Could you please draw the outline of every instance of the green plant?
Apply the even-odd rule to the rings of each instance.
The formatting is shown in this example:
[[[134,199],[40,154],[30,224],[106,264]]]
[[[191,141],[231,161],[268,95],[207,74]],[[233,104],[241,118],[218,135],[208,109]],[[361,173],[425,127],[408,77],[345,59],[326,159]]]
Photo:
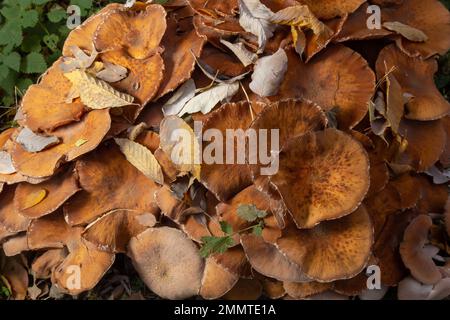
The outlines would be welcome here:
[[[81,12],[81,19],[91,15],[106,4],[115,1],[105,0],[100,1],[86,0],[64,0],[60,1],[42,0],[3,0],[0,6],[0,90],[1,104],[0,117],[1,127],[14,126],[12,119],[14,115],[17,101],[31,84],[35,82],[41,73],[45,71],[61,54],[62,45],[70,30],[66,25],[68,16],[66,8],[70,5],[77,5]]]

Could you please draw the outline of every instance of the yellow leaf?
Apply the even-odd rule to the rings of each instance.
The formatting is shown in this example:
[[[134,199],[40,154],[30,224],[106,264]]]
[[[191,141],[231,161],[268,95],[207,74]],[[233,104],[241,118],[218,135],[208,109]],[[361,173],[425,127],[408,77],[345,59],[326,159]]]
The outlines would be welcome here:
[[[81,70],[76,70],[64,74],[71,82],[74,88],[78,93],[83,103],[91,109],[97,109],[115,108],[133,105],[134,98],[130,95],[122,93],[114,89],[114,88],[104,81],[96,78]]]
[[[37,205],[43,201],[46,197],[48,193],[47,190],[43,189],[42,189],[35,192],[29,194],[25,199],[24,203],[23,210],[29,209]]]
[[[76,141],[75,145],[76,147],[80,147],[89,141],[85,139],[78,139],[80,140]]]
[[[150,150],[145,147],[135,142],[128,139],[122,139],[116,138],[115,141],[119,146],[122,152],[130,163],[145,175],[145,176],[159,184],[163,185],[164,181],[164,178],[161,166],[160,165],[155,157]]]

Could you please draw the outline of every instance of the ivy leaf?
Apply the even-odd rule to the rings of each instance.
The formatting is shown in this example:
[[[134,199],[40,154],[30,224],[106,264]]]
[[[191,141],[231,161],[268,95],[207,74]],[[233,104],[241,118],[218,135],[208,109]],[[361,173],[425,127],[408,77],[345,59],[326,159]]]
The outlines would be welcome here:
[[[200,256],[204,258],[206,258],[213,254],[219,253],[220,254],[224,253],[230,248],[234,245],[234,241],[231,236],[227,236],[225,237],[204,237],[201,239],[203,243],[203,245],[200,250]]]
[[[221,229],[224,233],[230,236],[233,234],[233,227],[228,223],[224,221],[221,221],[220,223]]]
[[[45,60],[42,54],[37,52],[32,52],[26,56],[24,60],[24,62],[22,66],[22,70],[23,72],[28,74],[33,73],[42,73],[47,69],[47,65]]]
[[[237,210],[237,213],[240,218],[249,222],[253,222],[259,219],[265,218],[268,214],[266,211],[260,210],[254,205],[240,205]]]
[[[20,65],[21,59],[20,55],[16,52],[11,52],[11,53],[3,57],[3,64],[9,67],[9,68],[18,72],[20,71]]]

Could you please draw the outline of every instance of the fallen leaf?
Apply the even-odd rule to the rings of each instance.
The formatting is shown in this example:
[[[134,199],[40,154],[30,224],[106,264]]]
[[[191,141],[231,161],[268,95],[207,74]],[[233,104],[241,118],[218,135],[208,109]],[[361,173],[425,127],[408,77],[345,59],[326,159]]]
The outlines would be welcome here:
[[[80,139],[76,141],[75,145],[76,147],[80,147],[89,141],[85,139]]]
[[[48,193],[47,190],[43,189],[42,189],[35,192],[28,194],[26,198],[24,199],[23,210],[29,209],[37,205],[43,201],[46,197]]]
[[[78,92],[81,98],[81,101],[87,106],[92,109],[101,109],[122,107],[132,105],[135,98],[130,95],[122,93],[116,90],[103,80],[97,79],[88,74],[84,71],[80,70],[76,70],[63,75],[70,80],[75,88]]]
[[[0,151],[0,174],[3,174],[7,175],[16,173],[17,171],[14,167],[12,161],[11,155],[8,153],[4,151]]]
[[[162,108],[162,110],[165,116],[176,115],[180,112],[188,101],[195,97],[196,87],[194,80],[190,79],[182,85],[164,105]]]
[[[254,53],[248,50],[242,42],[234,43],[229,42],[225,40],[221,39],[220,42],[228,48],[235,54],[245,67],[246,67],[252,64],[257,60],[258,56]]]
[[[58,144],[60,140],[54,136],[44,136],[36,134],[28,128],[23,128],[18,135],[16,139],[16,142],[22,145],[23,148],[28,152],[34,153],[35,152],[39,152],[51,146]]]
[[[268,214],[268,212],[263,210],[259,210],[255,205],[240,205],[237,210],[237,215],[241,218],[249,222],[253,222],[257,220],[257,219],[261,219],[265,218]]]
[[[98,56],[98,52],[96,51],[94,46],[92,46],[94,49],[90,56],[87,54],[77,46],[73,45],[74,46],[69,46],[69,49],[72,53],[74,57],[64,57],[62,63],[60,67],[64,73],[71,72],[77,69],[82,69],[84,70],[90,68]]]
[[[162,170],[160,165],[155,157],[150,150],[140,144],[127,139],[122,139],[116,138],[115,141],[119,146],[122,152],[130,163],[134,166],[140,171],[147,177],[152,180],[162,185],[164,184],[164,178]]]
[[[391,31],[393,31],[401,35],[405,38],[411,41],[416,42],[424,42],[428,40],[428,36],[422,31],[418,29],[400,22],[385,22],[384,24],[383,22],[383,27]]]
[[[198,95],[189,101],[178,114],[181,117],[186,114],[191,114],[201,112],[204,114],[208,114],[218,103],[231,99],[239,90],[239,82],[234,83],[230,84],[223,83],[213,87],[209,89]]]
[[[283,49],[279,49],[275,54],[261,58],[256,63],[255,68],[250,85],[250,89],[255,93],[263,97],[272,96],[277,94],[280,86],[284,79],[288,65],[288,59],[286,53]]]
[[[273,12],[258,0],[240,0],[239,2],[240,14],[239,23],[245,31],[249,32],[258,37],[258,53],[261,53],[264,49],[268,40],[272,37],[276,26],[271,24],[270,20],[273,15]]]
[[[111,63],[107,62],[104,62],[104,69],[96,73],[96,77],[107,82],[111,83],[120,81],[126,78],[128,74],[128,70],[125,67]]]

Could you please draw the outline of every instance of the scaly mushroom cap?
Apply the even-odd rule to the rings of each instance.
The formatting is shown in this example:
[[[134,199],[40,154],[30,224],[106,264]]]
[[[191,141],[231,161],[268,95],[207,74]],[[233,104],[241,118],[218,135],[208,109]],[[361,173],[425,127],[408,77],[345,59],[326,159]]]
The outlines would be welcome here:
[[[189,298],[198,294],[200,289],[204,267],[204,263],[200,256],[197,248],[193,242],[187,238],[184,233],[176,229],[165,227],[160,228],[151,228],[131,240],[129,246],[129,254],[137,271],[140,275],[142,279],[151,290],[163,298],[177,300]]]
[[[166,10],[161,6],[156,4],[154,5],[148,5],[145,10],[139,11],[124,10],[118,9],[110,11],[99,25],[94,36],[94,43],[96,48],[99,52],[117,50],[122,49],[126,50],[131,57],[137,59],[144,59],[156,54],[167,27],[166,20]]]
[[[444,98],[436,87],[434,80],[434,75],[438,69],[437,61],[433,59],[423,60],[419,58],[412,58],[403,53],[393,45],[385,47],[380,53],[376,65],[377,75],[379,79],[383,77],[387,71],[391,71],[402,88],[403,92],[413,96],[406,105],[406,112],[405,117],[412,120],[426,121],[439,119],[449,114],[450,110],[450,103]]]
[[[124,114],[125,118],[132,122],[136,119],[141,111],[147,103],[153,99],[156,95],[163,79],[164,71],[164,62],[159,52],[147,58],[143,59],[133,59],[123,50],[118,51],[111,51],[103,53],[100,56],[103,62],[107,62],[124,67],[128,69],[127,77],[120,81],[110,84],[117,90],[135,97],[136,101],[140,106],[125,107]]]
[[[115,253],[126,253],[128,244],[130,240],[150,227],[154,227],[157,221],[155,216],[158,212],[150,212],[146,213],[138,211],[117,209],[107,213],[85,229],[82,236],[100,250]]]
[[[367,154],[359,142],[344,133],[334,129],[328,129],[321,132],[307,134],[291,140],[283,149],[280,154],[280,165],[278,173],[270,177],[271,183],[277,188],[296,224],[300,228],[311,228],[322,221],[336,219],[349,214],[356,210],[369,189],[369,160]]]
[[[72,87],[72,83],[64,76],[61,69],[62,59],[58,59],[46,72],[39,83],[31,86],[26,92],[23,98],[21,109],[24,115],[23,119],[19,121],[22,126],[26,127],[35,132],[44,131],[52,131],[59,127],[74,122],[79,121],[87,110],[80,99],[76,99],[71,103],[67,103],[66,101]]]
[[[83,50],[87,51],[92,53],[94,49],[93,40],[94,34],[98,27],[104,20],[109,13],[117,9],[123,8],[123,4],[113,3],[107,5],[96,14],[90,17],[79,26],[70,32],[64,44],[62,52],[65,57],[72,56],[72,53],[70,49],[71,46],[76,46]]]
[[[349,279],[361,272],[368,262],[374,240],[373,228],[370,217],[365,208],[362,205],[357,211],[343,218],[332,221],[324,222],[312,229],[304,230],[299,230],[292,226],[289,227],[283,231],[283,236],[277,241],[277,245],[280,251],[289,259],[296,264],[305,273],[307,277],[320,282],[330,282],[341,279]]]
[[[69,224],[74,225],[89,223],[106,213],[116,209],[128,209],[135,210],[142,213],[152,213],[157,207],[153,200],[154,192],[160,188],[126,160],[125,156],[121,153],[116,145],[104,145],[94,152],[89,154],[77,162],[76,167],[76,171],[79,176],[80,185],[84,190],[79,193],[64,206],[64,213]],[[132,188],[128,185],[132,182]]]
[[[174,90],[180,85],[190,78],[195,67],[195,57],[200,57],[203,47],[206,42],[206,38],[197,34],[192,23],[192,18],[189,18],[177,21],[174,17],[170,16],[167,19],[168,28],[161,44],[164,48],[163,58],[165,67],[164,77],[162,81],[161,86],[157,94],[157,99]]]
[[[424,60],[436,54],[445,55],[450,48],[450,38],[442,35],[450,34],[450,13],[440,1],[436,0],[425,1],[417,0],[402,1],[404,2],[399,6],[383,8],[382,13],[382,18],[383,22],[400,22],[420,30],[426,34],[429,39],[424,42],[413,42],[403,38],[399,39],[397,43],[400,48],[410,56],[421,56]]]
[[[424,215],[420,215],[412,221],[410,225],[406,228],[403,240],[400,246],[400,253],[403,261],[416,279],[425,284],[432,285],[437,283],[442,277],[438,267],[435,264],[432,258],[425,252],[424,247],[428,241],[428,233],[433,223],[431,217]]]
[[[16,186],[6,186],[0,196],[0,226],[5,230],[3,231],[11,234],[15,234],[26,230],[30,222],[30,219],[18,213],[14,206],[14,195],[16,190]]]
[[[202,283],[200,291],[200,295],[205,299],[210,300],[219,299],[231,290],[235,286],[239,279],[239,277],[231,273],[224,268],[216,262],[214,258],[206,258],[205,268],[203,276]]]
[[[202,166],[200,182],[209,190],[214,193],[219,200],[226,201],[252,183],[250,171],[247,165],[245,164],[203,164]],[[264,105],[259,103],[253,103],[242,102],[238,103],[228,103],[223,105],[218,109],[209,115],[203,126],[203,132],[212,129],[219,130],[224,138],[227,136],[226,131],[242,129],[245,132],[251,125],[254,116],[260,112]],[[234,140],[234,163],[237,163],[237,157],[242,155],[240,150],[238,150],[238,140],[235,136]],[[223,162],[226,163],[227,154],[232,152],[227,149],[224,141],[223,156]],[[203,142],[203,146],[204,154],[207,147],[211,148],[210,143]]]
[[[359,54],[348,48],[338,45],[329,48],[312,59],[306,64],[302,62],[294,50],[287,50],[288,60],[288,69],[284,80],[280,88],[278,96],[271,98],[271,101],[292,98],[301,98],[313,101],[327,111],[337,108],[337,118],[339,127],[343,129],[352,128],[362,120],[368,111],[368,103],[371,99],[375,90],[375,75],[366,62]]]
[[[358,9],[365,1],[363,0],[298,0],[302,4],[308,5],[311,11],[320,19],[330,19],[339,16],[343,16],[351,13]]]
[[[254,270],[268,277],[276,279],[280,281],[301,282],[309,281],[310,280],[295,263],[291,261],[273,244],[266,242],[260,237],[248,234],[248,235],[241,235],[241,242],[248,259]]]
[[[56,175],[51,179],[40,184],[34,185],[27,183],[22,183],[17,186],[14,198],[14,205],[17,212],[31,219],[36,219],[54,212],[58,209],[75,194],[81,190],[78,183],[78,178],[70,168],[66,172]],[[28,203],[41,192],[45,192],[45,198],[41,201],[30,207]],[[38,202],[41,199],[37,199]]]
[[[291,297],[295,299],[303,299],[313,295],[319,294],[333,289],[333,283],[321,283],[313,281],[311,282],[299,283],[287,282],[283,282],[283,286],[287,294]]]
[[[60,165],[65,162],[70,162],[95,149],[101,142],[110,129],[111,121],[108,108],[103,110],[95,110],[90,112],[79,122],[59,128],[53,135],[59,138],[61,143],[55,146],[37,153],[29,153],[19,144],[16,142],[12,148],[11,154],[14,166],[21,174],[31,177],[38,178],[44,178],[52,176]],[[80,146],[80,142],[84,142]]]
[[[407,140],[407,147],[405,151],[398,156],[397,163],[400,164],[409,165],[419,172],[424,172],[435,164],[439,159],[445,148],[447,139],[445,129],[441,120],[423,122],[408,120],[403,120],[400,124],[399,133]]]

